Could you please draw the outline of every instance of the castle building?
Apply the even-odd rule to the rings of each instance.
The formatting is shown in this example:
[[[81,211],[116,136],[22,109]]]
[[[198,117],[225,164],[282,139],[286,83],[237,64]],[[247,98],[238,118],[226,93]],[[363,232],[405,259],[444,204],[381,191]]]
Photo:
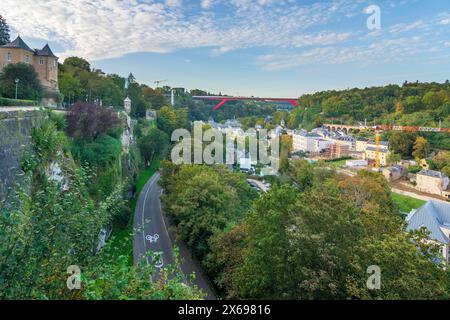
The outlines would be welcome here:
[[[9,64],[22,62],[33,66],[37,73],[42,86],[45,90],[53,92],[59,92],[58,79],[58,58],[53,53],[48,44],[44,46],[41,50],[37,49],[33,50],[18,36],[14,41],[0,47],[0,72]]]

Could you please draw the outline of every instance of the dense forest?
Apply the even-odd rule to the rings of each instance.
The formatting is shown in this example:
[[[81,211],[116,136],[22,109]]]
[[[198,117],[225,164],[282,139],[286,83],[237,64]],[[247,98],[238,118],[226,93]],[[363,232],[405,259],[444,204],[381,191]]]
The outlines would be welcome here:
[[[448,270],[433,262],[439,255],[439,249],[427,242],[421,242],[427,235],[421,232],[407,233],[398,209],[391,199],[389,186],[383,177],[371,172],[361,172],[355,177],[342,176],[319,164],[312,165],[304,160],[295,160],[289,164],[285,174],[279,178],[274,178],[272,188],[268,193],[257,196],[248,186],[242,174],[229,172],[225,167],[184,165],[177,166],[170,162],[164,162],[162,166],[162,185],[165,190],[163,201],[165,209],[176,228],[177,237],[188,244],[212,280],[221,297],[236,299],[448,299],[450,284]],[[378,265],[382,271],[382,290],[369,290],[366,285],[368,267]]]
[[[450,112],[450,85],[448,81],[442,84],[436,83],[411,83],[405,82],[402,86],[392,85],[360,89],[356,88],[342,91],[326,91],[300,96],[300,104],[312,118],[319,117],[321,122],[328,122],[332,121],[336,123],[358,124],[366,119],[369,123],[378,124],[388,124],[426,126],[437,126],[440,120],[448,127]],[[303,122],[292,122],[291,125],[295,127]]]

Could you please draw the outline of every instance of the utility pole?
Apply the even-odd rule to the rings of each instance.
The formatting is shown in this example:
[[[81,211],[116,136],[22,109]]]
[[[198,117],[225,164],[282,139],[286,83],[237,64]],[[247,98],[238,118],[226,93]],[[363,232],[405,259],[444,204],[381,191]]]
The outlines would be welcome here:
[[[173,87],[171,90],[171,104],[173,108],[175,105],[175,95],[174,91],[175,91]]]
[[[15,91],[15,98],[17,101],[18,97],[18,86],[20,81],[17,77],[15,80],[15,86],[16,84]]]
[[[376,155],[375,166],[378,171],[380,168],[380,154],[381,134],[381,130],[380,128],[376,128]]]

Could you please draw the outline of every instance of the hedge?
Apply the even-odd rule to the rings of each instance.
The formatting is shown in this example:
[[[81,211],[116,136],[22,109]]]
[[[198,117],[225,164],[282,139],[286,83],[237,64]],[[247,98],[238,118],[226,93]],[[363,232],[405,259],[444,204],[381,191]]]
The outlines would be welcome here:
[[[1,97],[0,98],[0,106],[39,106],[39,105],[38,101],[30,100],[12,99]]]

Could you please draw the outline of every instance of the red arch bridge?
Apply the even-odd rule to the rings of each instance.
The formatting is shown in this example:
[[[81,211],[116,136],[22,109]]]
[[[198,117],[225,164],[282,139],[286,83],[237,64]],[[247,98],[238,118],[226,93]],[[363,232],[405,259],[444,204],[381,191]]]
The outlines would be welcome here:
[[[294,106],[298,106],[298,99],[296,98],[269,98],[247,97],[238,97],[218,96],[194,96],[191,98],[199,100],[204,100],[221,101],[212,109],[216,110],[229,101],[242,101],[249,100],[254,101],[277,102],[287,102]]]

